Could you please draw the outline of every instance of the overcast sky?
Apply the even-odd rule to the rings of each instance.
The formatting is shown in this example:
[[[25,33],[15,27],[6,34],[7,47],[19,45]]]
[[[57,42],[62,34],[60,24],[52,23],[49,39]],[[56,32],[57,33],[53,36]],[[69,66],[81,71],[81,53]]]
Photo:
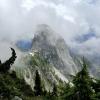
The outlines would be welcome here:
[[[95,54],[99,54],[100,48],[99,43],[100,45],[100,0],[0,0],[0,54],[5,53],[8,47],[9,49],[9,45],[7,44],[9,40],[13,41],[17,39],[26,38],[32,38],[35,31],[36,26],[39,24],[46,24],[50,25],[51,28],[62,36],[66,41],[66,43],[70,45],[71,47],[72,48],[81,54],[87,54],[91,55]]]

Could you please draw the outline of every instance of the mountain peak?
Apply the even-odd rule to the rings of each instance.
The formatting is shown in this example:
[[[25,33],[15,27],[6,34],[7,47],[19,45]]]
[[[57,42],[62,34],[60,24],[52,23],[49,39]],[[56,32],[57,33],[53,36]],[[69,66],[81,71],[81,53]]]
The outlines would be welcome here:
[[[39,24],[37,27],[39,31],[40,28],[41,31],[45,30],[49,30],[50,28],[50,26],[46,24]]]
[[[36,51],[40,52],[41,56],[44,58],[51,64],[57,68],[63,71],[61,72],[64,74],[68,73],[67,74],[71,73],[69,74],[76,74],[74,73],[78,71],[76,66],[74,62],[72,57],[71,57],[69,49],[66,43],[62,37],[60,36],[47,25],[43,24],[41,25],[39,25],[38,28],[37,34],[35,34],[33,39],[32,46],[32,52],[34,52],[34,50],[38,50]]]
[[[34,36],[34,37],[32,41],[32,47],[30,51],[29,51],[27,56],[25,57],[23,57],[23,63],[24,61],[26,66],[25,73],[27,73],[23,76],[26,77],[28,74],[30,77],[25,79],[29,85],[30,84],[32,88],[33,86],[34,81],[33,83],[34,74],[33,74],[35,70],[38,70],[40,73],[42,77],[46,84],[48,83],[50,86],[48,87],[51,87],[50,83],[53,84],[54,82],[59,84],[59,78],[62,81],[68,82],[69,77],[70,73],[71,75],[75,75],[76,72],[78,72],[78,68],[71,55],[68,47],[66,43],[62,37],[60,36],[47,25],[43,24],[40,25],[38,25],[37,29],[36,33],[37,32]],[[48,82],[49,79],[49,83]]]
[[[45,42],[50,44],[55,45],[57,40],[60,38],[59,34],[58,34],[54,31],[52,29],[49,25],[43,24],[41,24],[37,26],[36,34],[34,36],[33,42],[35,42],[36,40],[40,42],[44,42],[43,43]],[[34,44],[35,43],[33,43],[33,44]]]

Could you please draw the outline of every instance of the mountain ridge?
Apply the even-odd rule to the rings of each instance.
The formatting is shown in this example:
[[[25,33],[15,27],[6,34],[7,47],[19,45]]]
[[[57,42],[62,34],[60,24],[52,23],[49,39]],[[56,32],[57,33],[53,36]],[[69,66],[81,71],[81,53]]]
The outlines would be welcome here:
[[[21,73],[24,78],[29,85],[31,85],[31,86],[33,90],[34,84],[34,74],[37,69],[42,77],[42,82],[43,80],[45,85],[47,89],[48,90],[52,90],[52,86],[54,83],[59,84],[60,84],[60,81],[69,83],[68,82],[70,79],[70,75],[75,75],[78,71],[79,70],[76,63],[74,61],[70,53],[69,48],[62,37],[52,30],[49,26],[45,25],[40,25],[37,31],[36,32],[32,41],[32,48],[28,51],[26,52],[26,56],[22,55],[24,56],[19,60],[22,61],[24,63],[25,67],[20,70],[24,70]],[[16,66],[15,70],[18,72],[18,68]],[[31,76],[29,77],[27,79],[27,76]]]

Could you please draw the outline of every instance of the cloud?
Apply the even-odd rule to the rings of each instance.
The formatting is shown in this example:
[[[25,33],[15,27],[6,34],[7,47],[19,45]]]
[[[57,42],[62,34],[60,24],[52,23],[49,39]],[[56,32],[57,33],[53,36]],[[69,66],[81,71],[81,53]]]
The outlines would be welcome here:
[[[85,42],[91,39],[92,38],[96,38],[97,36],[95,34],[94,30],[90,29],[89,32],[80,36],[76,36],[76,38],[74,40],[78,43],[80,44]]]
[[[72,48],[77,49],[81,53],[83,52],[87,54],[87,53],[92,54],[95,52],[98,52],[99,48],[99,46],[98,46],[100,42],[99,40],[100,36],[100,12],[99,14],[100,8],[100,0],[56,0],[8,0],[1,0],[0,3],[0,40],[10,40],[14,42],[15,40],[23,38],[32,38],[34,34],[36,26],[39,24],[47,24],[51,26],[51,28],[59,34],[65,39],[67,44],[69,44]],[[90,31],[91,28],[91,26],[94,31],[94,34],[96,37],[85,39],[82,43],[75,41],[75,39],[76,37],[81,39],[82,35],[85,38],[86,34]],[[2,52],[1,49],[0,52]],[[91,53],[88,52],[91,51]],[[94,49],[95,46],[95,50]],[[84,51],[85,48],[85,52]]]

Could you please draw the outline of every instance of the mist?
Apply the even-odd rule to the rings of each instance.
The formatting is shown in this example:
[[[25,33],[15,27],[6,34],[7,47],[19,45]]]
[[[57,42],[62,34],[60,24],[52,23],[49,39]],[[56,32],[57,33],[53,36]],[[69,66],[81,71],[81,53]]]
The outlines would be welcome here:
[[[10,48],[8,47],[14,47],[14,43],[18,40],[25,39],[32,39],[36,31],[37,25],[40,24],[46,24],[50,26],[56,33],[56,34],[60,34],[65,40],[68,45],[74,50],[82,54],[91,54],[98,53],[99,48],[100,49],[99,45],[100,41],[100,27],[99,29],[100,23],[100,12],[99,14],[100,8],[100,1],[98,0],[69,0],[44,0],[1,0],[0,3],[0,49],[0,57],[1,59],[5,59],[5,57],[3,56],[9,57],[10,52]],[[81,43],[76,41],[75,38],[82,36],[83,36],[86,34],[91,34],[90,31],[91,29],[94,31],[95,37],[88,38],[88,39]],[[86,52],[83,51],[85,50]],[[95,46],[95,50],[94,48]]]

